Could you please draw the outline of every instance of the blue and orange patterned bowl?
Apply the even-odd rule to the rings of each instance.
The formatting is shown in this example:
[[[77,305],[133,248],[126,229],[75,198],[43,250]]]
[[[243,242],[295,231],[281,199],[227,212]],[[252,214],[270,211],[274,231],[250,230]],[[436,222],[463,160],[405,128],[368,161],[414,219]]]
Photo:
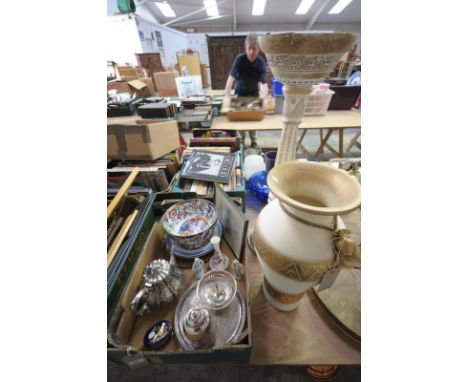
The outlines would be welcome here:
[[[217,219],[216,206],[212,203],[203,199],[191,199],[173,205],[166,211],[162,218],[162,223],[163,227],[167,233],[179,247],[191,250],[200,248],[207,244],[210,240],[216,225]]]

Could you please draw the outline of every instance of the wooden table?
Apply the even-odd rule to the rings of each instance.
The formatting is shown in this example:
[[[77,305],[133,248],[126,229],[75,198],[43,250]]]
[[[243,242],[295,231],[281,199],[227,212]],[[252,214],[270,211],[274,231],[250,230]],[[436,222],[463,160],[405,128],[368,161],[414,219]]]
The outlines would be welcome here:
[[[333,365],[360,364],[361,357],[360,345],[351,339],[338,329],[317,303],[307,293],[303,296],[301,304],[298,308],[290,312],[283,312],[275,309],[266,299],[262,291],[263,273],[257,258],[246,245],[245,257],[248,264],[248,275],[250,286],[249,297],[251,313],[253,349],[250,364],[263,365]],[[250,194],[247,197],[247,215],[249,219],[249,226],[253,226],[264,204]],[[360,237],[360,209],[341,218],[357,237]]]
[[[317,116],[304,116],[303,120],[299,127],[301,134],[298,141],[298,150],[300,150],[310,159],[316,159],[327,148],[339,157],[344,157],[343,144],[343,140],[344,130],[348,128],[361,128],[361,115],[359,111],[355,110],[347,110],[345,111],[328,111],[325,115]],[[266,115],[262,121],[229,121],[227,116],[215,117],[211,129],[216,130],[228,130],[245,131],[249,130],[264,131],[282,130],[283,126],[282,115],[277,114],[273,115]],[[315,153],[309,152],[305,147],[302,142],[307,132],[315,129],[320,129],[320,144]],[[339,146],[337,150],[330,145],[329,140],[335,130],[339,135]],[[356,141],[360,135],[360,131],[358,135],[356,134],[351,145],[348,147],[347,152],[354,145],[360,149],[360,143]]]
[[[298,149],[310,159],[317,159],[323,153],[326,148],[339,157],[344,157],[343,139],[344,135],[344,130],[350,128],[361,128],[361,115],[359,111],[355,110],[347,110],[343,111],[328,111],[325,115],[319,116],[304,116],[303,120],[299,127],[301,131],[297,145]],[[225,116],[220,116],[213,118],[212,130],[247,131],[249,130],[264,131],[283,130],[282,115],[276,114],[274,115],[265,115],[264,119],[260,121],[231,121]],[[135,114],[127,117],[115,117],[107,118],[107,124],[137,124],[158,122],[158,120],[144,119]],[[317,150],[313,153],[309,152],[303,144],[303,140],[309,130],[318,130],[320,131],[320,144]],[[360,130],[354,137],[346,150],[347,152],[354,146],[360,149],[361,145],[358,139],[360,136]],[[338,150],[331,146],[329,140],[335,130],[338,134],[339,138]]]

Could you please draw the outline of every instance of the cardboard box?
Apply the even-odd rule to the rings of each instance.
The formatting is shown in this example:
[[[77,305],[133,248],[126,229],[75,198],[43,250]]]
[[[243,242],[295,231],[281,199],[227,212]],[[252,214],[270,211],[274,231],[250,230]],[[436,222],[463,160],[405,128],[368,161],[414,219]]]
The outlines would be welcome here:
[[[129,84],[131,91],[131,93],[136,93],[138,98],[142,97],[146,97],[149,96],[148,90],[147,86],[145,82],[138,79],[127,82]]]
[[[130,66],[118,66],[117,69],[119,75],[122,81],[129,81],[137,79],[141,76],[137,68]]]
[[[109,81],[111,82],[107,82],[107,90],[117,90],[117,93],[126,93],[126,92],[130,93],[131,91],[130,87],[127,82],[123,81]]]
[[[149,97],[155,95],[154,87],[151,79],[141,78],[129,81],[111,81],[107,83],[107,90],[117,90],[118,93],[123,93],[127,92],[132,94],[137,92],[137,97]]]
[[[145,349],[143,342],[144,335],[149,327],[160,320],[165,319],[173,322],[174,315],[178,300],[152,308],[150,313],[146,313],[142,316],[137,316],[130,310],[130,303],[141,286],[142,275],[144,267],[155,259],[163,256],[162,246],[164,231],[160,223],[155,223],[123,292],[121,299],[113,317],[112,324],[108,328],[108,341],[115,346],[107,349],[108,358],[117,362],[126,364],[132,368],[132,363],[137,363],[142,360],[147,363],[189,363],[246,362],[250,360],[252,348],[251,327],[251,320],[248,297],[249,285],[247,274],[246,260],[243,261],[245,275],[242,280],[238,282],[238,290],[245,296],[246,306],[246,321],[243,330],[244,337],[236,344],[231,345],[227,344],[220,348],[189,351],[184,351],[174,335],[162,349],[156,350]],[[179,295],[180,297],[188,287],[197,281],[190,267],[182,269],[185,275],[185,282]],[[231,264],[234,257],[232,253],[224,240],[222,240],[221,249],[229,258]],[[127,349],[130,349],[131,356],[128,356]]]
[[[142,160],[153,160],[161,157],[178,148],[179,144],[179,134],[177,122],[173,121],[156,122],[150,121],[146,124],[128,123],[130,124],[112,124],[107,126],[107,159],[113,159]]]
[[[205,64],[200,64],[200,68],[202,79],[202,84],[203,88],[207,87],[208,85],[207,67]]]
[[[229,111],[226,113],[229,120],[232,121],[261,121],[264,117],[264,112],[263,107],[262,109],[260,110],[250,110],[250,109],[238,111]],[[242,100],[246,102],[250,102],[254,100],[259,99],[254,97],[233,97],[231,100],[231,104],[237,100]],[[262,108],[264,103],[262,101]]]
[[[144,96],[148,97],[155,96],[156,94],[156,90],[154,86],[153,81],[151,78],[140,78],[138,79],[146,84],[146,89],[145,91],[146,95]]]
[[[177,89],[175,78],[179,76],[178,72],[174,71],[172,72],[162,72],[154,73],[153,76],[156,86],[158,92],[160,96],[165,96],[163,97],[172,96],[178,96]]]
[[[184,66],[188,71],[187,75],[201,75],[200,60],[198,55],[179,55],[177,56],[178,62],[178,64],[180,75],[186,75],[183,72]]]

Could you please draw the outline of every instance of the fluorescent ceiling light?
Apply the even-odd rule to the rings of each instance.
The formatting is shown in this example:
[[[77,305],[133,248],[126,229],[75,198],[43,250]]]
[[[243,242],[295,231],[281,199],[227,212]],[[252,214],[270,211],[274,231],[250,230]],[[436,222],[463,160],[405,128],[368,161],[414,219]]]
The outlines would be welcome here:
[[[349,3],[351,3],[352,0],[338,0],[338,1],[335,5],[328,13],[331,14],[338,14],[345,8],[346,8]]]
[[[263,15],[264,13],[266,2],[266,0],[254,0],[253,5],[252,11],[252,15]]]
[[[171,18],[172,17],[176,17],[176,15],[171,7],[168,3],[156,2],[155,3],[165,17]]]
[[[307,13],[314,2],[316,0],[302,0],[295,13],[296,14],[307,14]]]
[[[206,12],[209,17],[219,16],[219,13],[217,5],[216,0],[204,0],[203,2],[206,9]]]

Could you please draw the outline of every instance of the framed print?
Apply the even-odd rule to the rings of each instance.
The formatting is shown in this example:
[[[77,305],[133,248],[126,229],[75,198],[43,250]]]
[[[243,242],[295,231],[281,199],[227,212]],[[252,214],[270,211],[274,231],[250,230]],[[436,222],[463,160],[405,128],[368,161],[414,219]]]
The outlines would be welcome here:
[[[214,152],[201,150],[194,150],[191,154],[184,167],[180,172],[181,177],[198,180],[228,183],[231,178],[231,174],[235,161],[235,154],[233,153]]]
[[[244,250],[244,245],[248,227],[249,220],[242,211],[240,207],[235,204],[230,198],[228,194],[215,182],[214,193],[214,200],[219,221],[221,222],[223,231],[222,235],[236,258],[241,262]]]

